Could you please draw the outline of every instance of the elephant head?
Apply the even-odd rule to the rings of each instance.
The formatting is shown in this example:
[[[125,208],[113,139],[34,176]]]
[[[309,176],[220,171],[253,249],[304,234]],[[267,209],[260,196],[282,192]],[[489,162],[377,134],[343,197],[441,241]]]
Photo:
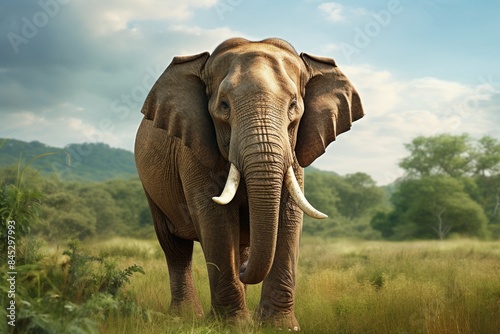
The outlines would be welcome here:
[[[176,57],[157,81],[148,96],[142,111],[147,119],[152,120],[155,126],[166,130],[172,136],[179,138],[185,146],[189,147],[201,163],[213,169],[222,158],[230,168],[228,180],[221,196],[213,198],[218,204],[226,204],[231,201],[237,189],[240,178],[245,182],[248,195],[250,218],[250,253],[248,261],[241,269],[240,278],[243,283],[257,283],[263,280],[271,268],[276,247],[277,233],[281,204],[282,185],[285,184],[291,196],[304,212],[317,218],[327,217],[308,204],[294,175],[293,166],[295,160],[303,167],[310,165],[339,134],[350,129],[352,122],[364,116],[358,93],[332,59],[297,53],[291,45],[281,39],[268,39],[258,42],[251,42],[245,39],[235,38],[224,42],[215,49],[212,55],[205,53],[184,57]]]

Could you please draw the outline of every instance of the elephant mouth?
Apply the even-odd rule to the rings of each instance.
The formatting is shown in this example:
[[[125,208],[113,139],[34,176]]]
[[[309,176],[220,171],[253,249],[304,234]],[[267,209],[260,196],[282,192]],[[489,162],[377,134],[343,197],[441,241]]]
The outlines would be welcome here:
[[[320,219],[326,219],[328,216],[313,207],[306,198],[301,189],[297,180],[292,166],[289,166],[285,175],[285,185],[288,191],[295,202],[303,212],[313,218]],[[241,178],[241,174],[235,165],[231,163],[229,174],[224,188],[220,196],[214,197],[211,199],[221,205],[225,205],[231,202],[237,191]]]

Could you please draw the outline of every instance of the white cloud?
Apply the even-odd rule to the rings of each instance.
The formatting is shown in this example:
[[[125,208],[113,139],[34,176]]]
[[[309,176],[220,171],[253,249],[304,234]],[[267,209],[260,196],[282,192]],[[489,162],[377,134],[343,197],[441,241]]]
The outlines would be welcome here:
[[[89,124],[84,123],[83,120],[76,118],[72,117],[66,118],[64,117],[60,119],[60,121],[64,122],[70,131],[83,135],[87,137],[90,137],[97,132],[97,129],[93,126]]]
[[[366,9],[358,7],[345,6],[339,3],[333,2],[327,2],[319,5],[318,9],[330,22],[337,23],[364,16],[368,13]]]
[[[126,1],[114,0],[106,1],[90,0],[90,1],[74,3],[75,6],[79,6],[80,10],[86,13],[90,19],[86,21],[94,31],[100,34],[106,34],[117,31],[126,29],[131,22],[143,20],[172,20],[181,22],[191,17],[196,9],[209,8],[216,4],[218,0],[184,0],[186,1],[170,0],[165,1],[159,0],[145,0],[141,1],[125,0]]]
[[[196,26],[177,24],[171,26],[170,29],[172,31],[179,32],[185,34],[196,36],[215,37],[219,37],[228,38],[234,36],[235,32],[230,29],[226,27],[222,27],[211,29],[206,29]]]
[[[318,6],[318,9],[323,12],[327,19],[333,22],[337,22],[344,21],[345,19],[342,12],[343,12],[343,5],[333,2],[329,2],[327,3],[323,3]]]

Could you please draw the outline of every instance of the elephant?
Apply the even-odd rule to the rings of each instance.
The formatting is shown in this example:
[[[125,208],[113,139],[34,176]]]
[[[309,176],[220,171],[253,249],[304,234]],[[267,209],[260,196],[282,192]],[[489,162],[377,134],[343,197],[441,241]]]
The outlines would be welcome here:
[[[203,310],[194,288],[192,272],[192,257],[194,241],[200,242],[206,262],[211,298],[211,315],[231,321],[252,321],[245,299],[246,285],[262,283],[260,302],[254,316],[258,323],[293,330],[300,330],[294,311],[298,251],[304,213],[319,219],[327,217],[309,203],[303,193],[304,168],[325,152],[327,146],[340,134],[349,130],[353,122],[364,116],[359,94],[347,77],[340,71],[333,59],[298,52],[287,42],[276,37],[254,42],[243,38],[232,38],[223,42],[212,51],[188,56],[176,56],[155,83],[146,98],[141,111],[144,115],[137,132],[135,144],[136,165],[149,205],[157,237],[165,255],[170,279],[171,299],[169,312],[203,316]]]

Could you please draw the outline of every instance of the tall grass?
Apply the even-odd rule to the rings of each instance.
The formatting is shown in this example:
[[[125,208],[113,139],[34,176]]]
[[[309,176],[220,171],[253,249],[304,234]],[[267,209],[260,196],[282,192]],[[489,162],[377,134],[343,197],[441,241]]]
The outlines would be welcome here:
[[[331,240],[306,238],[302,241],[296,304],[296,314],[304,333],[497,333],[500,326],[500,243],[469,240],[407,242],[403,243]],[[261,333],[274,332],[248,324],[240,328],[228,327],[221,323],[204,319],[181,319],[166,314],[170,299],[167,266],[156,241],[147,242],[115,241],[108,244],[105,242],[91,246],[97,252],[104,250],[115,257],[121,266],[139,263],[147,274],[135,277],[127,288],[131,298],[146,311],[140,316],[136,313],[129,316],[118,315],[109,319],[101,325],[101,331],[107,333],[235,333]],[[194,279],[205,313],[210,311],[210,296],[204,260],[199,245],[195,249]],[[247,303],[252,310],[258,306],[261,285],[247,287]]]
[[[350,242],[325,243],[303,248],[303,263],[297,303],[297,314],[305,331],[320,333],[497,333],[500,326],[500,244],[465,240],[442,242],[417,242],[403,243],[369,242],[356,243]],[[323,317],[316,316],[318,311],[323,312]]]

